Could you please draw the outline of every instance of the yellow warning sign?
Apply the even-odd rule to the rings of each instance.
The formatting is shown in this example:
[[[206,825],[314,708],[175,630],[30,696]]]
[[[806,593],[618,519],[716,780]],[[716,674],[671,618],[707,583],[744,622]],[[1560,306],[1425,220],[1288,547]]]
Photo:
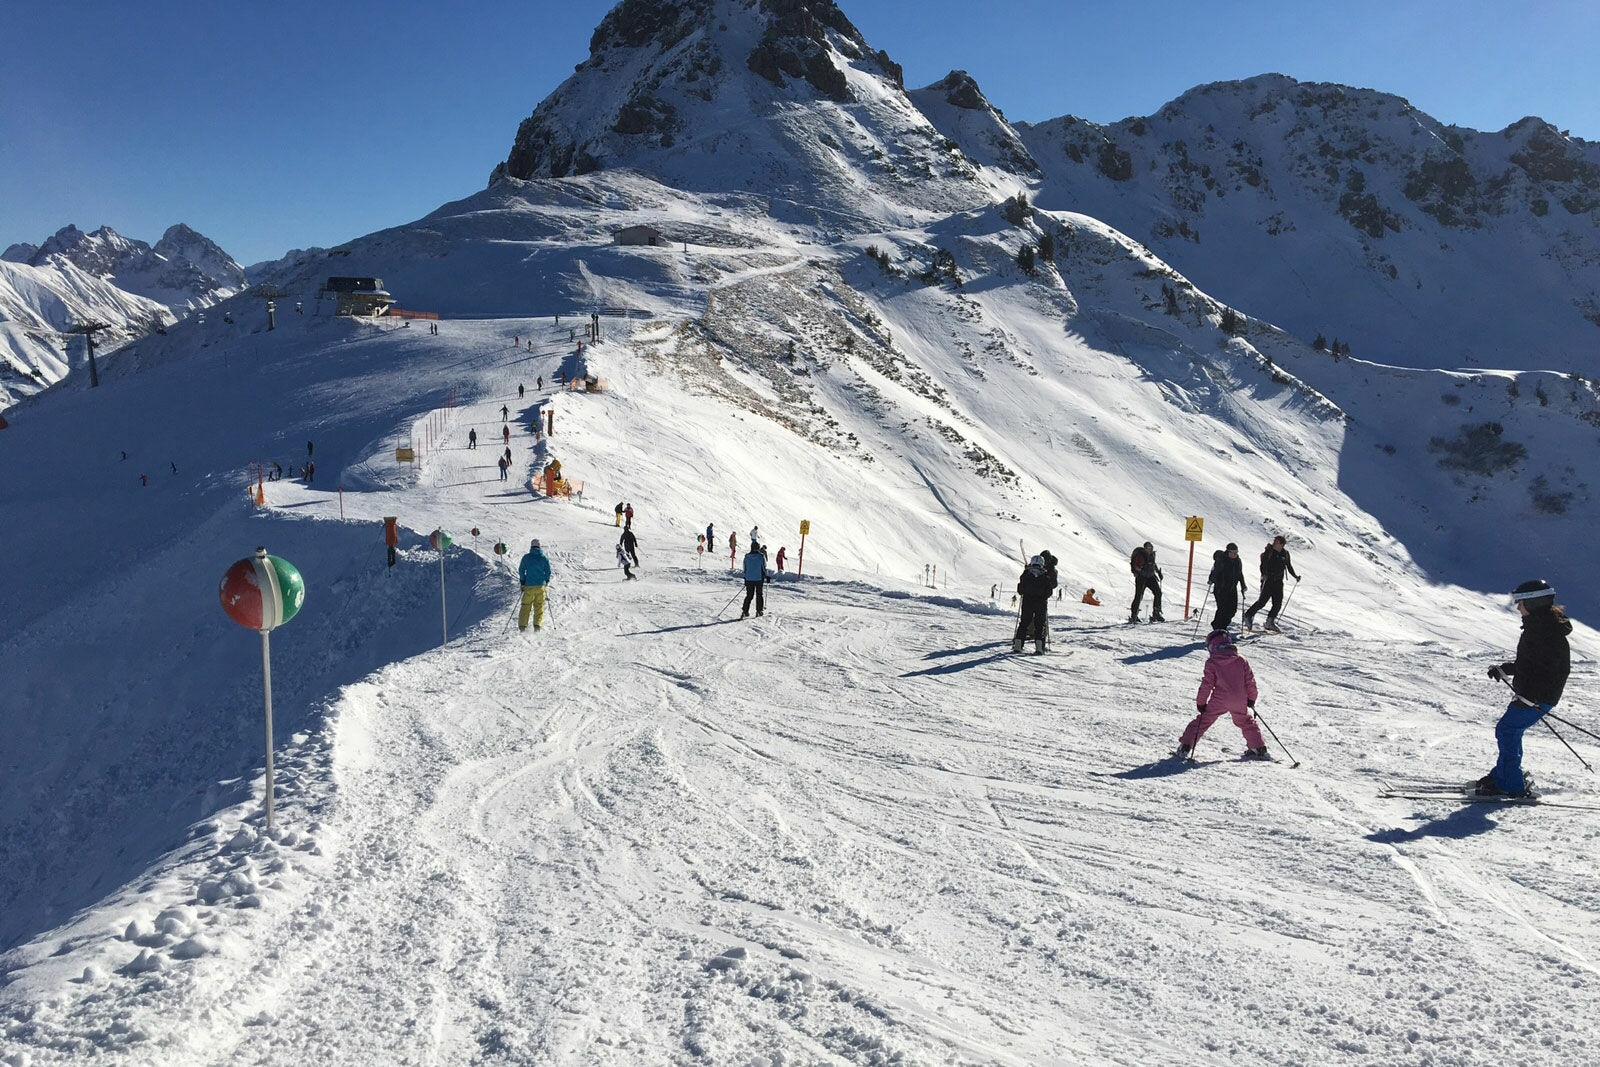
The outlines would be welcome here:
[[[395,450],[395,457],[397,462],[406,463],[410,463],[414,461],[414,450],[411,448],[402,447]]]
[[[1203,541],[1204,518],[1193,516],[1186,518],[1185,540],[1191,542]]]
[[[810,525],[809,520],[802,520],[800,524],[800,533],[803,537],[809,533]]]

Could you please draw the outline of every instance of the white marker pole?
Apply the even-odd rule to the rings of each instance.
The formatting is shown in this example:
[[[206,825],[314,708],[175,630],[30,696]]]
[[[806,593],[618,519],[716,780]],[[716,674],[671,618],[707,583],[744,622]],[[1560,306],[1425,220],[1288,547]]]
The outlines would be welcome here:
[[[261,630],[264,681],[266,761],[265,766],[265,814],[267,831],[271,832],[274,826],[273,807],[274,801],[273,722],[269,635],[269,631]]]
[[[443,637],[442,644],[448,644],[448,619],[446,607],[444,559],[444,549],[441,544],[440,550],[440,574],[442,631]]]

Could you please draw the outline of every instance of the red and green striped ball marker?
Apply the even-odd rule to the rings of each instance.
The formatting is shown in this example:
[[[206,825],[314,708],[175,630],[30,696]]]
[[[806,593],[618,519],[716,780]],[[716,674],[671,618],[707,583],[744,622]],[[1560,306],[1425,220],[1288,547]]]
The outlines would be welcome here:
[[[220,582],[219,595],[223,608],[234,621],[247,628],[267,632],[292,619],[302,607],[305,595],[304,581],[297,569],[282,558],[266,554],[264,548],[258,548],[254,557],[242,559],[230,566]]]

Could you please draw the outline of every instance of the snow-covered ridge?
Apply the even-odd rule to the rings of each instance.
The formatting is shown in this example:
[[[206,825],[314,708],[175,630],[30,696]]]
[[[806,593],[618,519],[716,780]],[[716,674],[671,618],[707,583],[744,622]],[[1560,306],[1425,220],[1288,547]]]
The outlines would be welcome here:
[[[212,241],[182,223],[169,227],[155,246],[122,236],[107,226],[88,234],[69,224],[40,245],[14,244],[0,256],[0,410],[66,377],[72,363],[85,363],[84,342],[66,332],[79,325],[99,323],[108,327],[96,335],[97,353],[108,354],[135,338],[166,327],[188,312],[206,308],[245,288],[244,270]]]

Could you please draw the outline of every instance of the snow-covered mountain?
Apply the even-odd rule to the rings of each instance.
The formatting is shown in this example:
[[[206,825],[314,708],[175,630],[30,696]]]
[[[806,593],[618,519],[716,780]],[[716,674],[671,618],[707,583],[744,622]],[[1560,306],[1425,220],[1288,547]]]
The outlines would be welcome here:
[[[1590,625],[1600,581],[1571,555],[1595,524],[1600,401],[1590,380],[1522,366],[1454,372],[1337,355],[1186,272],[1106,220],[1048,202],[1060,183],[1044,151],[959,74],[911,94],[832,3],[624,0],[597,31],[590,58],[527,122],[490,186],[415,221],[263,267],[280,296],[275,329],[245,294],[125,347],[97,390],[51,390],[8,413],[0,512],[11,517],[0,598],[0,1063],[434,1063],[1168,1063],[1581,1062],[1593,1047],[1600,909],[1591,878],[1592,786],[1551,736],[1529,734],[1527,763],[1561,807],[1489,809],[1377,798],[1376,783],[1409,775],[1462,781],[1487,769],[1503,688],[1484,674],[1517,640],[1503,592],[1535,573],[1550,578],[1579,621],[1567,712],[1585,726],[1600,642]],[[1247,639],[1280,765],[1237,764],[1237,732],[1218,722],[1196,767],[1161,762],[1193,710],[1203,653],[1206,561],[1230,540],[1250,559],[1275,532],[1288,536],[1298,573],[1278,637]],[[261,641],[220,612],[216,580],[259,543],[300,567],[310,590],[302,613],[271,637],[280,825],[262,824]],[[1046,547],[1061,559],[1050,656],[1009,656],[1018,559]],[[754,530],[796,564],[805,521],[805,575],[772,581],[765,615],[735,623],[739,555]],[[317,294],[329,274],[379,276],[404,308],[441,314],[439,322],[339,319]],[[517,635],[512,561],[538,537],[556,564],[547,626]],[[1128,549],[1151,539],[1167,572],[1166,625],[1127,627]],[[644,565],[636,582],[615,571],[614,502],[632,502]],[[530,490],[553,459],[580,492],[554,501]],[[385,567],[383,517],[400,522],[398,565]],[[1308,197],[1302,230],[1330,230]],[[636,225],[660,241],[618,243]]]
[[[0,410],[65,377],[71,364],[85,362],[84,343],[64,331],[93,321],[109,327],[95,336],[98,351],[107,355],[133,339],[166,327],[188,311],[206,308],[242,290],[247,282],[242,268],[211,240],[182,223],[169,227],[155,247],[123,236],[106,226],[88,234],[69,224],[41,244],[15,243],[0,254]]]
[[[1444,125],[1395,95],[1271,75],[1198,87],[1151,115],[1105,126],[1069,117],[1016,128],[1046,177],[1034,186],[1039,206],[1085,212],[1137,238],[1208,291],[1306,338],[1341,339],[1357,356],[1413,367],[1541,369],[1600,376],[1600,148],[1529,117],[1495,133]]]

